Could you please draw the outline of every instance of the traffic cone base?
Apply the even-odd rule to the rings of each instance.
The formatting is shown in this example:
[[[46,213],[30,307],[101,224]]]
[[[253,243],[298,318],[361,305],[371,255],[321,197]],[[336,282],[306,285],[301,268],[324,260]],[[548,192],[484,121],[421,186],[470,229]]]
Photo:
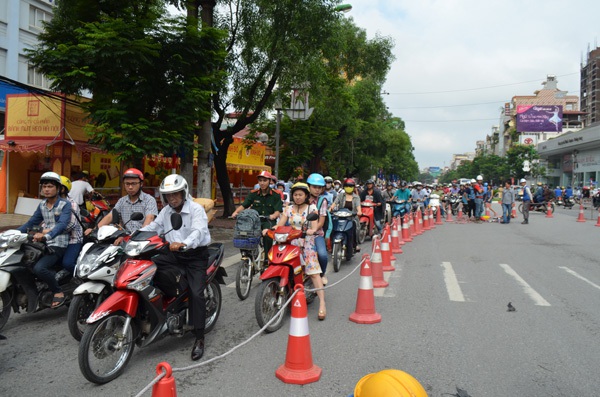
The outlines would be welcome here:
[[[175,397],[177,396],[175,379],[172,375],[172,369],[170,365],[166,362],[162,362],[157,365],[156,370],[157,375],[162,374],[164,368],[166,373],[164,377],[160,379],[157,383],[153,385],[152,390],[152,397]]]
[[[580,205],[580,209],[579,214],[577,221],[578,222],[586,222],[585,218],[583,205]]]
[[[310,343],[310,336],[308,326],[306,299],[302,285],[298,285],[294,288],[299,291],[294,298],[291,304],[291,318],[285,363],[278,368],[275,373],[276,377],[285,383],[296,384],[301,385],[314,382],[319,380],[322,372],[321,368],[313,364]]]
[[[452,208],[450,204],[448,207],[447,205],[446,216],[446,222],[454,222],[453,218],[452,217]]]
[[[443,223],[441,219],[441,208],[442,208],[441,206],[437,208],[436,213],[436,219],[435,224],[438,225],[442,225]]]
[[[371,324],[381,322],[381,315],[375,311],[375,303],[373,287],[372,272],[372,266],[370,261],[368,255],[363,256],[364,261],[361,267],[359,287],[357,295],[357,299],[355,312],[350,315],[349,320],[361,324]]]

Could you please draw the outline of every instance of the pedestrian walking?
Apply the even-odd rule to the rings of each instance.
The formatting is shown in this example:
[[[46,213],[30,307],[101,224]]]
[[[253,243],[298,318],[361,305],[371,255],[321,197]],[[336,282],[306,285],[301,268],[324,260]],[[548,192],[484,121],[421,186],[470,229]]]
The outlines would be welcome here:
[[[511,182],[506,180],[504,188],[502,192],[502,198],[501,200],[503,212],[503,219],[500,223],[506,224],[510,223],[512,209],[515,205],[515,195],[514,191],[511,187]]]
[[[530,203],[531,203],[533,197],[530,189],[527,185],[527,180],[523,178],[519,180],[522,187],[523,193],[523,214],[524,220],[521,224],[528,224],[529,216]]]

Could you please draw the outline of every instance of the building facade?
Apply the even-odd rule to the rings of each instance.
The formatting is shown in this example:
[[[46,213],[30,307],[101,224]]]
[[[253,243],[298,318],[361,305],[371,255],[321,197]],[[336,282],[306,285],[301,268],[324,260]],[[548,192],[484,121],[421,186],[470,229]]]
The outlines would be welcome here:
[[[600,48],[597,48],[591,51],[588,51],[586,61],[581,63],[580,91],[581,99],[581,110],[586,113],[585,117],[586,125],[592,126],[600,122]]]

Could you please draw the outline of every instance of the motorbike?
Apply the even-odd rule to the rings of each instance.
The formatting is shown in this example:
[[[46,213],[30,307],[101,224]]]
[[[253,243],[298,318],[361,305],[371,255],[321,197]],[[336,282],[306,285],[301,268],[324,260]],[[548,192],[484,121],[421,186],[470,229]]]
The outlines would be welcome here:
[[[544,201],[542,202],[528,202],[529,204],[529,211],[536,211],[546,213],[548,210],[549,207],[552,214],[555,210],[555,204],[552,200],[548,202]],[[523,210],[524,202],[520,203],[518,209],[522,214]]]
[[[575,204],[575,200],[573,197],[569,197],[562,200],[562,204],[565,209],[572,209]],[[556,203],[559,205],[562,205],[560,204]]]
[[[54,293],[50,290],[47,284],[36,277],[31,269],[42,255],[46,254],[52,249],[43,242],[32,242],[32,234],[23,233],[18,230],[8,230],[0,234],[0,298],[2,302],[0,316],[0,330],[4,327],[10,316],[11,309],[18,314],[22,308],[27,312],[36,312],[51,307]],[[78,280],[72,277],[70,273],[58,264],[54,267],[57,272],[55,276],[66,298],[66,304],[70,302],[72,294],[78,285]],[[38,231],[34,229],[30,232]]]
[[[353,212],[345,208],[342,208],[332,214],[333,227],[331,235],[332,249],[332,259],[334,271],[338,272],[341,267],[342,258],[345,257],[347,261],[350,261],[354,252],[354,245],[352,240],[354,236],[352,232],[354,227],[354,217]]]
[[[240,249],[241,261],[236,273],[236,292],[240,300],[244,300],[249,297],[252,281],[255,275],[265,271],[264,262],[265,252],[262,237],[256,238],[256,244],[252,239],[244,240],[234,240],[234,245],[239,244],[235,247]],[[269,218],[260,214],[260,220],[263,221]]]
[[[437,194],[432,193],[430,196],[429,207],[432,211],[432,214],[434,218],[434,220],[437,215],[437,211],[439,210],[441,204],[440,203],[440,196]]]
[[[130,237],[124,248],[126,258],[115,276],[114,284],[116,291],[97,307],[87,320],[87,326],[79,346],[78,359],[81,372],[87,380],[99,384],[107,383],[121,375],[132,356],[135,345],[143,348],[168,335],[182,336],[191,329],[187,325],[188,293],[187,289],[177,296],[167,296],[151,282],[157,273],[157,265],[151,261],[153,257],[170,246],[163,236],[150,231],[136,231]],[[209,256],[205,291],[206,303],[206,313],[205,334],[213,329],[220,314],[222,299],[220,284],[224,284],[225,271],[221,266],[224,254],[224,245],[220,243],[213,243],[208,246]],[[172,230],[179,230],[182,225],[181,216],[176,213],[171,216]]]
[[[362,214],[359,219],[359,223],[360,227],[358,231],[358,241],[361,245],[365,240],[367,236],[371,237],[377,233],[377,228],[375,224],[374,209],[375,211],[376,204],[370,200],[366,200],[361,203],[361,210]]]
[[[457,216],[459,207],[462,201],[460,196],[453,194],[455,195],[450,195],[448,201],[450,205],[450,209],[452,213],[452,215],[453,215]]]
[[[407,203],[409,205],[405,200],[403,200],[395,199],[392,204],[392,217],[396,218],[394,217],[400,216],[402,221],[404,216],[408,211]]]
[[[307,221],[301,230],[294,229],[290,226],[280,226],[268,231],[269,237],[273,238],[274,244],[268,253],[269,265],[260,277],[262,281],[258,289],[255,300],[255,314],[258,324],[262,328],[277,315],[275,320],[264,330],[268,333],[274,332],[282,327],[287,310],[281,310],[296,286],[303,284],[306,290],[314,288],[311,278],[304,273],[302,248],[292,244],[293,240],[305,237],[307,223],[318,219],[318,214],[312,213],[307,216]],[[307,304],[313,302],[317,293],[305,290]]]
[[[106,216],[111,210],[109,202],[98,192],[94,191],[91,195],[90,203],[92,204],[93,208],[91,211],[82,211],[82,219],[84,230],[88,228],[94,228],[100,220]]]
[[[83,283],[75,289],[69,308],[67,320],[69,331],[76,340],[80,341],[86,326],[86,321],[90,314],[113,292],[112,283],[123,258],[123,249],[121,245],[113,245],[118,238],[129,236],[125,228],[118,225],[120,217],[117,211],[113,209],[113,224],[104,226],[90,234],[92,241],[85,244],[80,252],[75,269],[73,274]],[[140,221],[144,219],[144,214],[137,212],[131,215],[130,221]]]

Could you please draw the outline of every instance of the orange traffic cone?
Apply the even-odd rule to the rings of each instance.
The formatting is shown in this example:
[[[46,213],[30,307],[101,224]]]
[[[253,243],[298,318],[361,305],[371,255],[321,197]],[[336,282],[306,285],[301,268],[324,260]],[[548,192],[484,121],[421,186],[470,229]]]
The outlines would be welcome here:
[[[580,204],[580,208],[579,215],[577,221],[578,222],[586,222],[584,214],[584,209],[582,204]]]
[[[434,211],[433,208],[430,208],[429,213],[429,225],[432,230],[436,228]]]
[[[485,209],[485,214],[487,217],[491,217],[491,214],[490,209],[486,204]]]
[[[416,235],[422,235],[423,233],[423,220],[422,213],[420,209],[418,209],[415,214],[416,214],[416,218],[417,228]]]
[[[275,373],[276,377],[285,383],[298,384],[302,385],[314,382],[319,380],[323,369],[313,364],[308,324],[306,300],[303,285],[299,284],[295,286],[295,290],[299,290],[292,301],[290,330],[289,333],[286,357],[285,363],[278,368]]]
[[[517,212],[515,207],[512,207],[511,216],[511,218],[516,219],[517,217]]]
[[[442,225],[443,223],[441,219],[441,206],[437,208],[436,213],[436,219],[435,224],[438,225]]]
[[[389,237],[389,233],[383,233],[387,235],[381,240],[380,250],[382,258],[383,271],[395,271],[392,262],[393,261],[392,257],[392,253],[390,248]]]
[[[410,234],[410,224],[409,215],[405,213],[404,220],[402,223],[402,238],[405,243],[414,241],[412,239],[412,238]]]
[[[553,215],[551,210],[551,206],[549,205],[547,205],[547,212],[545,217],[548,218],[553,218]]]
[[[401,246],[405,244],[405,242],[402,237],[402,219],[404,219],[400,217],[396,217],[395,220],[396,221],[395,224],[396,229],[398,238],[398,244]]]
[[[453,218],[452,217],[452,209],[451,205],[448,205],[447,208],[446,212],[447,214],[446,218],[446,222],[454,222]]]
[[[410,217],[411,233],[412,236],[416,236],[417,235],[417,231],[418,223],[417,219],[415,215],[417,213],[413,213]]]
[[[380,248],[380,244],[379,239],[376,238],[374,242],[374,248],[373,253],[371,257],[371,264],[373,284],[374,288],[384,288],[390,284],[384,280],[383,274],[383,270],[382,255]]]
[[[360,280],[355,310],[349,317],[350,321],[361,324],[373,324],[381,321],[381,315],[376,312],[374,294],[373,288],[372,269],[371,263],[369,259],[369,254],[363,255],[363,260],[360,273]]]
[[[424,220],[423,227],[424,225],[424,230],[430,230],[432,229],[431,222],[431,210],[428,208],[427,207],[424,211]]]
[[[594,226],[599,227],[600,227],[600,210],[599,208],[598,215],[597,224]]]
[[[401,244],[405,244],[404,243],[400,237],[398,231],[396,219],[392,224],[391,233],[391,252],[394,253],[402,253]]]
[[[152,397],[177,397],[175,378],[172,377],[172,367],[166,362],[162,362],[157,365],[156,370],[157,375],[159,375],[163,372],[163,368],[166,373],[164,377],[160,379],[157,383],[153,385],[152,390]]]

